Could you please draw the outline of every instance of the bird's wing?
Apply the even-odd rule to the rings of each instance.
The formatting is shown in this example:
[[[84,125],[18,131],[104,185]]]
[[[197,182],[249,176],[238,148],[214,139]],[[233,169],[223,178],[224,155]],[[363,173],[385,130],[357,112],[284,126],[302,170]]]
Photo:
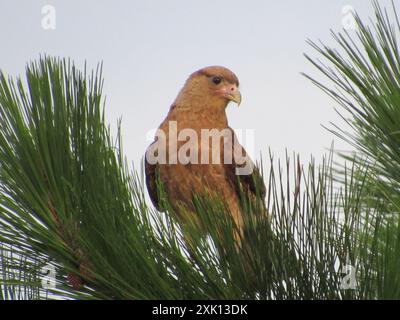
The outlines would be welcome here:
[[[157,185],[157,176],[158,168],[157,164],[152,164],[148,162],[147,157],[145,157],[145,167],[146,183],[149,195],[151,200],[153,204],[157,210],[162,211],[160,206],[158,190]]]
[[[253,196],[253,198],[258,198],[263,201],[264,201],[266,194],[266,188],[261,174],[259,170],[248,155],[244,147],[240,145],[234,132],[230,127],[229,129],[232,133],[233,141],[236,142],[232,145],[233,150],[232,153],[234,155],[239,153],[239,156],[246,161],[245,164],[250,165],[252,169],[248,174],[237,174],[237,169],[243,168],[244,165],[238,163],[234,156],[231,164],[225,164],[225,174],[227,179],[235,189],[235,190],[239,198],[241,194],[249,195],[249,194]],[[240,147],[235,149],[235,143]]]

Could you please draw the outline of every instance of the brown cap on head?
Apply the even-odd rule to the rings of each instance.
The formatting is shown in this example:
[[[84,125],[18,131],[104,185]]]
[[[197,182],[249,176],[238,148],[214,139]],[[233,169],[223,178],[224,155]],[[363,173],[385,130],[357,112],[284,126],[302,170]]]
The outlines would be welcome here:
[[[214,76],[219,76],[226,80],[227,81],[238,86],[239,86],[239,81],[236,75],[230,70],[224,67],[220,66],[210,66],[201,69],[193,73],[190,77],[193,77],[197,75],[205,75],[209,77]]]
[[[233,72],[226,68],[221,66],[209,66],[192,73],[185,83],[174,102],[174,105],[178,105],[188,110],[195,107],[198,111],[200,108],[211,107],[215,110],[217,108],[225,108],[230,101],[234,102],[239,106],[241,102],[241,95],[238,89],[239,83],[237,76]]]

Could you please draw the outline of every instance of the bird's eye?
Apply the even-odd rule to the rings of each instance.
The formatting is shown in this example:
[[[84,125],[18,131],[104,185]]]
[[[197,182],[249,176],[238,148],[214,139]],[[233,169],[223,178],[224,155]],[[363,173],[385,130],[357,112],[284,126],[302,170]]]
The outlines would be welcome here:
[[[222,78],[217,76],[212,78],[213,83],[217,85],[221,83],[222,82]]]

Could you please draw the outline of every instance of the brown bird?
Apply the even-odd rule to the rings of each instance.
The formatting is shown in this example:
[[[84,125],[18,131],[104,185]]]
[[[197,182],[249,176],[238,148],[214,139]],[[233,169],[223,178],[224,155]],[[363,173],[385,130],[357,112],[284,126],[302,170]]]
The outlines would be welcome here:
[[[243,210],[239,196],[244,194],[255,200],[262,201],[260,207],[264,208],[265,186],[259,172],[246,152],[239,143],[233,130],[229,127],[226,112],[226,108],[229,102],[241,103],[241,94],[238,89],[239,83],[238,79],[234,73],[228,69],[220,66],[210,66],[197,71],[190,75],[171,107],[165,119],[160,126],[154,142],[147,148],[145,164],[146,182],[151,200],[157,209],[162,210],[156,181],[160,181],[173,211],[181,223],[196,222],[197,215],[193,202],[194,195],[217,197],[223,201],[241,233],[244,227]]]

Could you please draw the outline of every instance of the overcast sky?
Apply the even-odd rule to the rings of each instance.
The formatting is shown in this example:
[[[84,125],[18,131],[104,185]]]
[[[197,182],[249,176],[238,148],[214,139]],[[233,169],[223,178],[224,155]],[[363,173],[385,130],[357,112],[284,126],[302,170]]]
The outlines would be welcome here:
[[[223,65],[235,72],[240,80],[243,99],[240,109],[231,104],[227,110],[230,126],[237,129],[250,129],[255,131],[255,143],[254,150],[258,159],[260,151],[267,155],[269,146],[276,155],[281,156],[287,147],[289,152],[297,151],[305,161],[312,154],[319,160],[335,138],[320,125],[340,120],[333,109],[334,103],[299,73],[305,72],[324,80],[304,58],[303,53],[313,54],[313,50],[305,43],[308,38],[332,44],[330,29],[338,31],[347,25],[348,6],[352,6],[363,17],[373,16],[373,9],[369,0],[275,0],[246,1],[230,0],[198,1],[177,0],[139,1],[116,0],[112,1],[90,0],[47,1],[37,0],[0,0],[0,30],[1,36],[0,69],[11,75],[23,74],[26,62],[44,54],[71,58],[81,67],[86,59],[90,67],[103,60],[108,121],[114,129],[118,118],[122,117],[125,156],[137,165],[149,143],[146,139],[146,133],[160,124],[188,75],[199,68],[210,65]],[[44,15],[41,11],[45,5],[52,5],[55,10],[55,29],[43,28]],[[342,142],[335,140],[336,148],[349,149]],[[382,5],[388,5],[389,1],[381,0]]]

